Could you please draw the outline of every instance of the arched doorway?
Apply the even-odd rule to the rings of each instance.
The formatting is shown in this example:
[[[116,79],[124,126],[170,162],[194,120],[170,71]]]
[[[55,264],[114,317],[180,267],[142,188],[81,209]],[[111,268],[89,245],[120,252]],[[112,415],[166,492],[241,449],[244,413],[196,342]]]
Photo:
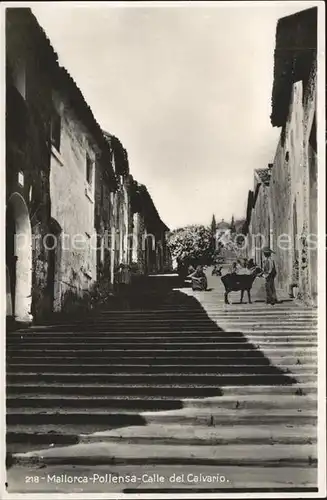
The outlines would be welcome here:
[[[31,294],[32,286],[32,233],[28,209],[22,196],[18,193],[13,193],[8,200],[6,218],[6,257],[7,279],[7,316],[13,317],[16,321],[23,322],[29,322],[32,320],[31,311],[31,304],[32,298]]]

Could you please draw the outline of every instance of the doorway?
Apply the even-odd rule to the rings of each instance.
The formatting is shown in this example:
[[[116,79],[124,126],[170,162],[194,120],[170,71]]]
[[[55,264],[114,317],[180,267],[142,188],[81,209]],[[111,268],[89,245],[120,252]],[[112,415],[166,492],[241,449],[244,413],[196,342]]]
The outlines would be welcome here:
[[[28,209],[24,198],[18,193],[13,193],[10,197],[7,204],[6,219],[6,258],[7,280],[7,316],[11,317],[19,322],[29,322],[32,320],[31,309],[32,295],[31,297],[32,285],[32,233]]]

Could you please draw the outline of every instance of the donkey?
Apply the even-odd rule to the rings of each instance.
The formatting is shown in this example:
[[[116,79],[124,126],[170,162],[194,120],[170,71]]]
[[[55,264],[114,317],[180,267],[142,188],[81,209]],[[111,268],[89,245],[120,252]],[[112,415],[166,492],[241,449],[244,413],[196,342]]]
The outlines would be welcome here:
[[[248,297],[248,302],[251,303],[251,289],[253,284],[256,277],[262,275],[262,270],[260,267],[256,267],[251,270],[249,274],[233,274],[229,273],[221,277],[221,280],[224,286],[225,290],[224,298],[225,300],[225,304],[229,304],[228,298],[228,294],[233,291],[241,291],[241,303],[243,303],[244,292],[247,291]]]

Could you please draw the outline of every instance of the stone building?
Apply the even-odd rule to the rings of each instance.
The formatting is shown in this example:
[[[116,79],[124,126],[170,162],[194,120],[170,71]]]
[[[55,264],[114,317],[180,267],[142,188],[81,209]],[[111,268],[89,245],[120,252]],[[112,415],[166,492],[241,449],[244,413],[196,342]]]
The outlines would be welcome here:
[[[316,303],[317,295],[317,153],[316,131],[317,57],[317,8],[311,8],[279,20],[277,27],[271,121],[273,126],[281,127],[281,134],[274,161],[270,181],[271,207],[273,219],[273,245],[276,252],[276,260],[278,267],[277,283],[280,288],[291,293],[291,289],[295,286],[301,299],[308,303]]]
[[[30,9],[9,7],[6,11],[6,252],[7,316],[17,321],[28,322],[46,317],[52,312],[71,311],[89,301],[96,283],[100,281],[107,283],[109,289],[113,287],[116,269],[120,263],[131,264],[133,248],[133,226],[131,202],[132,177],[130,173],[127,151],[116,136],[103,132],[78,87],[67,71],[58,65],[58,57]],[[141,209],[146,229],[155,233],[157,242],[153,253],[149,248],[146,255],[146,270],[162,268],[162,255],[158,245],[163,239],[161,233],[165,228],[151,200]]]
[[[242,257],[249,259],[249,258],[253,258],[252,253],[253,255],[252,244],[251,221],[254,202],[254,192],[250,189],[248,192],[246,215],[241,231],[244,236],[244,241],[242,245]]]
[[[162,221],[155,207],[152,199],[147,189],[144,185],[137,183],[134,179],[133,184],[132,195],[133,229],[133,249],[132,260],[138,267],[139,271],[143,274],[160,273],[171,270],[172,267],[170,254],[166,244],[166,233],[170,230]]]
[[[54,122],[51,139],[50,181],[51,221],[58,237],[56,249],[51,253],[52,261],[49,268],[49,278],[54,284],[54,310],[58,311],[71,309],[75,303],[87,299],[105,263],[103,240],[103,231],[109,228],[109,210],[106,203],[108,193],[116,188],[115,178],[110,161],[110,149],[103,137],[101,129],[73,80],[63,68],[58,68],[59,81],[60,85],[52,87]],[[103,200],[96,196],[96,186],[100,175],[103,180]],[[98,219],[101,212],[101,223]]]
[[[97,237],[97,281],[107,285],[108,290],[112,290],[114,282],[114,262],[115,258],[112,243],[115,232],[115,194],[118,189],[118,180],[113,167],[113,156],[110,148],[108,148],[107,154],[102,154],[98,159],[95,171],[95,202],[94,206],[95,212],[94,218]]]
[[[7,264],[11,306],[8,312],[18,321],[26,321],[55,312],[72,309],[77,303],[88,297],[97,277],[97,240],[95,220],[95,187],[96,171],[106,165],[109,183],[114,189],[114,178],[109,161],[110,151],[99,126],[76,84],[65,69],[59,66],[57,55],[30,9],[7,9],[6,23],[7,87],[7,122],[6,126],[7,152]],[[23,245],[18,244],[17,234],[24,241]]]
[[[118,138],[104,131],[104,136],[110,148],[112,166],[115,172],[116,184],[116,189],[111,195],[112,216],[111,223],[111,252],[113,256],[111,263],[111,276],[114,277],[117,269],[120,264],[130,264],[132,256],[132,219],[130,193],[132,179],[130,173],[128,155],[126,150]]]
[[[272,165],[271,163],[267,169],[256,169],[254,172],[254,186],[253,195],[249,195],[249,201],[251,204],[251,208],[248,231],[249,250],[248,253],[249,258],[253,258],[256,263],[261,267],[263,262],[262,248],[265,246],[273,246],[273,235],[272,221],[273,217],[271,211],[270,196],[270,192],[269,188],[272,169]]]
[[[6,254],[7,316],[22,322],[30,322],[37,312],[50,310],[52,306],[53,284],[48,280],[49,252],[41,240],[51,232],[50,176],[51,140],[52,94],[51,82],[54,78],[57,56],[29,9],[6,8],[6,207]]]

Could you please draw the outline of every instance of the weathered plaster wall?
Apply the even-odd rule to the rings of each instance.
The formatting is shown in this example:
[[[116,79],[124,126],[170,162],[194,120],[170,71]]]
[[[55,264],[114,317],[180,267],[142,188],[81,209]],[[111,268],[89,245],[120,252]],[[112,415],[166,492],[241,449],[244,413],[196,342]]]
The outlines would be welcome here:
[[[143,274],[146,272],[146,265],[145,242],[145,226],[144,219],[140,213],[134,213],[133,218],[133,250],[132,261],[137,263],[139,272]]]
[[[72,295],[82,299],[96,279],[96,249],[97,243],[94,222],[94,193],[95,177],[93,173],[92,187],[89,191],[86,179],[86,154],[94,161],[93,171],[95,172],[96,165],[95,160],[95,149],[92,145],[91,140],[71,109],[67,106],[64,100],[59,94],[54,94],[54,101],[57,112],[61,115],[61,135],[60,154],[52,147],[50,179],[51,207],[51,215],[61,227],[63,236],[61,240],[61,259],[59,275],[60,285],[60,300],[57,300],[58,307],[65,308],[65,303]]]
[[[273,166],[271,182],[271,203],[273,215],[274,237],[274,245],[278,267],[277,281],[279,286],[287,292],[294,281],[296,260],[299,264],[298,281],[300,298],[309,303],[315,302],[316,286],[317,253],[308,248],[308,236],[311,230],[316,231],[317,209],[316,162],[315,155],[309,152],[309,139],[315,111],[315,96],[316,92],[315,79],[315,71],[313,71],[308,88],[304,93],[302,82],[296,82],[293,86],[288,118],[285,128],[278,146]],[[286,235],[281,243],[280,239],[282,235]],[[310,183],[310,170],[312,180]]]
[[[116,266],[121,263],[130,264],[131,262],[133,247],[133,226],[131,208],[130,204],[129,183],[128,176],[120,176],[118,190],[114,193],[115,216],[116,239],[115,250],[115,260]]]
[[[114,187],[108,174],[108,165],[98,160],[95,171],[95,227],[98,237],[97,260],[97,281],[106,281],[108,285],[108,289],[112,289],[113,279],[112,261],[113,257],[111,243],[112,236],[111,231],[113,227],[113,207],[111,201]]]
[[[251,256],[258,265],[262,266],[262,252],[261,250],[263,246],[270,245],[270,224],[269,201],[269,186],[261,184],[259,188],[258,194],[254,208],[253,208],[250,226],[251,248]]]
[[[318,228],[317,223],[317,156],[310,142],[310,138],[315,131],[315,125],[317,86],[317,74],[316,63],[312,69],[307,87],[304,94],[304,103],[303,110],[304,116],[303,127],[304,129],[303,134],[304,138],[303,143],[303,147],[304,151],[303,155],[304,171],[304,204],[306,217],[307,221],[304,225],[304,236],[308,238],[307,242],[304,246],[303,258],[307,258],[307,264],[304,268],[301,276],[304,299],[313,302],[316,306],[317,302],[317,249],[315,244],[311,245],[310,240],[315,243],[317,239]]]

